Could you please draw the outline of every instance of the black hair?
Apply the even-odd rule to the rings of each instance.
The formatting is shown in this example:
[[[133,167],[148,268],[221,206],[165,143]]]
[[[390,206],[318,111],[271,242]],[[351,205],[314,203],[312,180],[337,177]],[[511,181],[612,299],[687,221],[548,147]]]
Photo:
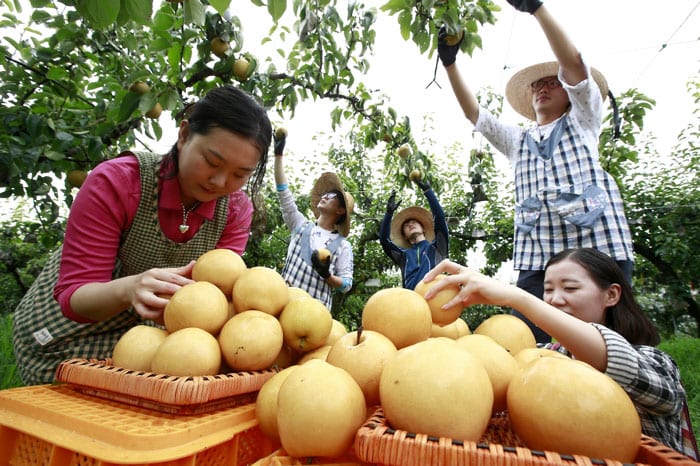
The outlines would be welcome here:
[[[337,200],[338,198],[339,205],[345,209],[345,213],[341,215],[338,219],[336,223],[337,225],[341,225],[344,223],[347,216],[347,208],[344,194],[339,190],[337,189],[333,189],[328,191],[328,192],[337,194],[336,195]]]
[[[656,346],[661,341],[658,332],[653,323],[643,312],[636,301],[631,286],[625,278],[623,273],[616,261],[606,254],[592,248],[565,249],[551,257],[546,265],[545,270],[552,265],[567,259],[578,264],[586,270],[591,278],[602,291],[617,283],[621,288],[621,294],[618,303],[606,309],[605,325],[621,335],[634,345],[645,345]]]
[[[263,183],[267,164],[269,147],[272,139],[272,127],[266,110],[253,97],[237,87],[230,85],[224,85],[211,90],[197,102],[186,107],[180,116],[188,120],[190,131],[194,134],[206,135],[214,128],[224,129],[248,138],[259,150],[260,158],[255,170],[248,181],[246,190],[254,205],[256,214],[264,215],[264,203],[259,193]],[[179,153],[176,142],[168,153],[164,155],[163,160],[164,171],[162,178],[171,178],[177,175]]]

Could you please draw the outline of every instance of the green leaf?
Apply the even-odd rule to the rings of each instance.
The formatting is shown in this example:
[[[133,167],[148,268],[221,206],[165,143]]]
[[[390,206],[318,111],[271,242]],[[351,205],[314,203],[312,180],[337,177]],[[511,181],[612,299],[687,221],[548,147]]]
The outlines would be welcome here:
[[[138,108],[140,100],[140,96],[138,94],[131,92],[127,92],[124,97],[119,108],[119,113],[118,118],[120,122],[128,120],[136,109]]]
[[[206,17],[205,12],[206,7],[202,4],[201,0],[188,0],[184,2],[184,16],[186,24],[193,24],[199,26],[204,26]]]
[[[175,25],[175,20],[172,14],[167,13],[161,10],[157,12],[154,18],[152,25],[153,29],[158,32],[166,32],[173,28],[174,23]]]
[[[220,14],[218,15],[224,16],[224,15],[226,11],[229,7],[231,0],[210,0],[210,5]]]
[[[126,10],[126,12],[129,18],[138,24],[146,25],[150,23],[152,14],[152,0],[121,0],[121,7]]]
[[[279,20],[283,15],[286,9],[287,4],[286,0],[270,0],[268,3],[268,11],[272,17],[275,22],[279,21]]]
[[[77,9],[90,23],[95,29],[103,29],[115,23],[119,14],[121,0],[76,0],[75,4]]]
[[[61,67],[51,66],[46,74],[47,78],[56,81],[69,78],[69,74],[65,69]]]
[[[65,155],[66,154],[51,150],[49,150],[44,153],[45,157],[51,160],[56,161],[65,159]]]
[[[408,40],[410,38],[412,17],[410,10],[404,10],[399,13],[399,21],[401,34],[404,40]]]

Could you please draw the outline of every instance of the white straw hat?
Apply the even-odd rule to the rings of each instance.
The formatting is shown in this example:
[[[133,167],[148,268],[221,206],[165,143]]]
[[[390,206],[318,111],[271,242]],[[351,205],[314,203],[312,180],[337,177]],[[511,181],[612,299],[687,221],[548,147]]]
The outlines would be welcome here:
[[[404,209],[397,213],[392,220],[391,227],[390,237],[393,242],[401,247],[406,249],[411,247],[410,243],[405,237],[402,230],[403,224],[408,220],[413,219],[419,222],[422,226],[424,230],[424,235],[427,241],[432,242],[435,238],[433,215],[426,209],[418,206],[412,206]]]
[[[558,75],[559,65],[555,60],[550,62],[545,62],[529,66],[517,72],[511,77],[506,86],[505,96],[513,109],[530,120],[535,121],[536,117],[532,104],[530,85],[534,82],[545,77]],[[603,100],[607,99],[608,87],[605,77],[596,68],[591,68],[591,73],[600,90]]]
[[[346,237],[349,235],[350,225],[350,217],[354,210],[354,198],[350,193],[346,192],[341,181],[335,173],[329,172],[324,172],[316,181],[310,193],[312,211],[317,218],[319,217],[318,204],[322,195],[327,192],[336,190],[343,194],[346,213],[343,223],[336,225],[340,234]]]

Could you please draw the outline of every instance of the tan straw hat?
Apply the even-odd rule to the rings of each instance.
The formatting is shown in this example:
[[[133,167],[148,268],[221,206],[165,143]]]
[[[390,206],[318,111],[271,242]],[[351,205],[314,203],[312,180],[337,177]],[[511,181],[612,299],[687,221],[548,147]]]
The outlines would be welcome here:
[[[343,223],[336,225],[340,234],[346,237],[349,235],[350,225],[350,217],[354,209],[354,198],[350,193],[346,192],[341,181],[335,173],[329,172],[324,172],[316,181],[310,193],[312,211],[317,218],[319,217],[318,204],[322,195],[327,192],[337,190],[343,194],[346,213]]]
[[[530,85],[534,82],[545,77],[558,75],[559,65],[557,61],[551,61],[532,65],[521,70],[514,74],[507,83],[505,92],[507,100],[516,111],[530,120],[535,121],[536,117],[532,104]],[[603,100],[607,99],[608,87],[607,82],[603,75],[596,68],[591,68],[591,73],[600,90]]]
[[[435,238],[433,215],[426,209],[418,206],[412,206],[404,209],[397,213],[392,220],[390,236],[391,241],[403,248],[407,249],[411,247],[411,243],[405,237],[402,230],[403,224],[408,220],[413,219],[419,222],[423,227],[424,231],[424,235],[427,241],[432,242]]]

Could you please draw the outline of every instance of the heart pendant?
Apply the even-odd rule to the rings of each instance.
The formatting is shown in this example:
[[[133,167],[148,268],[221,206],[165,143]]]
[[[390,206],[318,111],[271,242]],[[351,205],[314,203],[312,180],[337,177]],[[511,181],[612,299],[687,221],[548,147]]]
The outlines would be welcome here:
[[[186,233],[189,229],[189,226],[185,224],[181,224],[180,226],[179,224],[179,230],[182,234]]]

